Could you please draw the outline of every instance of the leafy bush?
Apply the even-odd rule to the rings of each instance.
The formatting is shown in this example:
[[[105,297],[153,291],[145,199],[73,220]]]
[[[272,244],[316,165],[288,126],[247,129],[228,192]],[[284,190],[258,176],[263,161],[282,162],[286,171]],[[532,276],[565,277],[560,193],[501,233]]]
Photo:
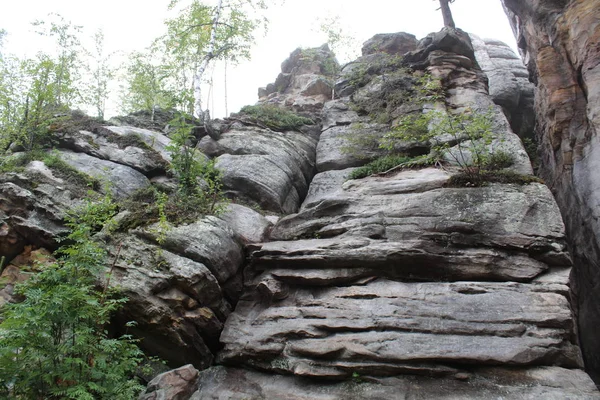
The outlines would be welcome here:
[[[292,112],[273,105],[254,105],[250,106],[244,106],[239,112],[251,121],[259,125],[263,125],[270,129],[277,131],[296,130],[304,125],[311,125],[315,123],[309,118],[298,115]]]
[[[203,160],[193,144],[194,138],[191,133],[192,126],[180,118],[171,122],[174,130],[171,136],[172,142],[167,148],[171,156],[171,170],[178,179],[179,184],[177,201],[180,205],[197,209],[202,213],[214,213],[216,204],[225,200],[222,191],[221,173],[215,166],[215,160]]]
[[[499,150],[491,153],[488,157],[484,165],[484,169],[492,171],[497,171],[512,166],[514,163],[514,156],[506,151]]]
[[[484,186],[489,183],[495,183],[516,184],[523,185],[531,183],[544,183],[544,181],[537,177],[530,175],[526,175],[514,172],[515,171],[492,171],[484,170],[476,175],[470,174],[463,172],[453,175],[448,181],[447,186],[452,187],[475,187]]]
[[[407,156],[401,155],[389,155],[377,159],[367,164],[352,171],[348,179],[360,179],[369,176],[373,174],[384,172],[390,169],[407,162],[411,159]]]
[[[489,148],[493,140],[492,121],[492,113],[479,113],[468,110],[464,113],[451,114],[435,111],[414,115],[409,115],[403,118],[393,130],[384,136],[381,143],[381,147],[392,150],[397,140],[429,144],[433,154],[444,155],[458,165],[466,174],[475,176],[485,169],[490,162],[497,164],[507,162],[508,155],[498,155],[493,158],[493,151]]]
[[[108,196],[97,202],[87,201],[82,208],[68,218],[68,225],[71,231],[64,246],[59,251],[60,258],[53,264],[40,266],[41,272],[32,275],[29,280],[17,286],[16,292],[26,300],[20,303],[5,305],[2,311],[3,321],[0,325],[0,393],[8,397],[19,399],[63,398],[68,399],[133,399],[142,388],[133,376],[144,357],[132,337],[126,336],[116,339],[109,337],[105,328],[112,314],[127,301],[106,287],[97,289],[95,282],[106,266],[107,259],[105,250],[91,238],[94,230],[105,227],[117,209]]]

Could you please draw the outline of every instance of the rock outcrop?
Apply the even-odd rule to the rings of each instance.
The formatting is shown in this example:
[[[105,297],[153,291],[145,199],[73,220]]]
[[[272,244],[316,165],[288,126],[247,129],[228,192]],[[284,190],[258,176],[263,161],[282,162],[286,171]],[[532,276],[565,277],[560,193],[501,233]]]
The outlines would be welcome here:
[[[344,67],[333,85],[337,64],[327,48],[293,51],[274,84],[261,91],[260,105],[295,111],[312,122],[278,130],[242,112],[212,124],[211,132],[196,132],[202,158],[213,159],[222,172],[224,189],[233,200],[221,214],[166,227],[164,220],[131,222],[132,210],[120,210],[121,230],[99,232],[96,237],[108,251],[112,266],[111,285],[118,286],[130,301],[115,318],[114,333],[124,333],[127,320],[138,322],[126,331],[142,339],[141,347],[178,368],[153,378],[141,399],[291,398],[306,399],[449,399],[453,398],[560,399],[600,399],[600,393],[585,372],[570,301],[569,275],[573,266],[560,213],[549,188],[532,176],[532,167],[518,134],[527,124],[518,113],[519,104],[531,98],[515,58],[497,43],[473,42],[460,30],[446,29],[418,41],[406,33],[378,35],[365,44],[362,57]],[[168,131],[162,120],[136,128],[122,125],[139,118],[120,118],[114,124],[62,132],[55,157],[79,173],[70,176],[40,161],[31,161],[18,171],[0,174],[0,247],[11,265],[5,270],[12,286],[28,273],[37,247],[56,248],[56,236],[65,233],[64,219],[69,208],[82,204],[87,183],[124,201],[153,185],[172,188]],[[411,115],[416,117],[434,111],[441,116],[486,114],[489,121],[480,148],[491,155],[501,153],[511,160],[488,176],[488,164],[473,164],[477,149],[467,134],[446,131],[429,140],[398,140],[383,150],[379,141]],[[357,178],[353,173],[359,168],[392,152],[420,161]],[[8,285],[0,291],[1,301],[15,301]],[[434,149],[433,140],[444,145]]]
[[[569,239],[575,262],[571,283],[575,296],[578,313],[579,331],[586,366],[596,382],[600,382],[600,343],[596,328],[600,322],[600,302],[597,295],[600,282],[600,256],[599,189],[600,181],[597,174],[600,147],[597,142],[600,129],[600,26],[600,0],[554,1],[550,2],[503,0],[504,5],[532,80],[536,85],[536,97],[535,108],[537,119],[536,133],[541,159],[540,174],[547,182],[555,196],[564,218]]]
[[[339,97],[323,105],[323,129],[317,146],[316,165],[318,170],[298,211],[279,220],[271,230],[267,241],[246,246],[248,257],[243,294],[224,324],[216,366],[200,372],[192,399],[233,398],[277,398],[324,399],[348,397],[357,399],[436,398],[527,398],[600,398],[600,394],[584,371],[569,299],[568,279],[572,264],[560,213],[549,189],[541,183],[498,183],[477,187],[454,187],[448,183],[458,167],[397,169],[359,179],[348,179],[355,168],[385,153],[372,144],[401,117],[420,108],[408,99],[414,93],[419,74],[404,69],[395,54],[373,52],[373,40],[362,58],[344,68],[335,89]],[[442,31],[414,45],[405,44],[412,51],[403,58],[414,68],[439,78],[447,96],[424,106],[444,110],[492,110],[494,142],[516,156],[509,169],[516,173],[531,174],[531,167],[520,140],[510,129],[510,110],[488,94],[487,79],[478,66],[469,38],[461,32]],[[428,153],[426,144],[401,143],[399,149],[416,155]],[[388,49],[405,49],[396,41],[411,39],[407,34],[384,37]],[[368,141],[353,140],[354,135],[372,135]],[[359,155],[340,150],[342,146],[354,147]],[[384,101],[367,109],[377,99]]]

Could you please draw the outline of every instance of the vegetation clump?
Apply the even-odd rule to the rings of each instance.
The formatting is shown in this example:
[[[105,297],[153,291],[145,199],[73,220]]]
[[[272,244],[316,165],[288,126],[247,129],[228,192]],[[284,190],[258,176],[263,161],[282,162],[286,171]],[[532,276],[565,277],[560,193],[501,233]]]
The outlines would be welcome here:
[[[489,183],[494,183],[515,184],[524,185],[532,183],[544,183],[543,180],[535,176],[522,174],[512,171],[506,170],[502,171],[482,170],[476,175],[470,174],[463,171],[456,174],[452,175],[447,183],[447,187],[478,187],[487,185]]]
[[[353,170],[348,179],[359,179],[378,173],[384,172],[404,163],[405,163],[412,159],[403,155],[388,155],[374,160],[367,164]]]
[[[272,130],[281,132],[291,130],[296,130],[305,125],[311,125],[315,122],[309,118],[301,116],[293,112],[273,105],[260,104],[258,105],[253,105],[245,106],[240,110],[240,114],[247,120],[260,126],[266,127]]]
[[[176,225],[193,222],[203,215],[218,214],[221,210],[226,201],[222,188],[221,172],[216,168],[214,160],[205,160],[194,145],[195,139],[191,132],[193,127],[182,118],[171,120],[172,131],[171,136],[172,141],[167,150],[171,156],[170,171],[177,180],[178,184],[176,189],[170,192],[161,191],[153,187],[149,187],[136,192],[128,199],[122,202],[122,208],[131,211],[120,223],[121,229],[128,229],[157,222],[163,225],[169,224]]]
[[[142,388],[134,376],[144,357],[135,340],[128,336],[112,339],[108,334],[106,328],[113,313],[122,307],[126,300],[106,284],[102,288],[96,285],[98,278],[107,268],[107,253],[93,238],[94,231],[110,226],[116,207],[108,196],[98,201],[87,200],[81,209],[69,216],[67,224],[71,231],[58,253],[59,257],[56,262],[39,266],[40,272],[34,274],[25,282],[16,286],[16,293],[25,299],[21,303],[7,304],[2,309],[2,322],[0,326],[0,395],[16,399],[117,399],[128,400],[136,397]]]
[[[42,158],[42,160],[46,166],[52,170],[58,177],[78,188],[84,188],[88,187],[91,189],[96,191],[100,189],[101,185],[100,180],[77,170],[66,162],[56,153],[49,153]]]

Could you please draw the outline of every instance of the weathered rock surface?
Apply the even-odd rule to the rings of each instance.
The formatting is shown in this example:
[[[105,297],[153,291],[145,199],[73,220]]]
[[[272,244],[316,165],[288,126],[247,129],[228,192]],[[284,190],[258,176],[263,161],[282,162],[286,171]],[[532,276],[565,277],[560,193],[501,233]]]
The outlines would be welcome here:
[[[567,274],[556,274],[555,269],[568,271],[570,265],[560,215],[548,189],[542,185],[493,185],[483,188],[444,188],[449,173],[436,169],[424,169],[342,183],[340,171],[324,173],[316,178],[318,189],[308,197],[299,214],[282,218],[271,233],[272,238],[281,240],[250,247],[249,289],[227,322],[221,340],[225,347],[219,356],[222,363],[308,376],[349,377],[353,372],[384,375],[406,372],[445,373],[460,364],[521,365],[557,364],[572,368],[581,367],[580,355],[573,339],[574,330],[567,298]],[[548,280],[541,279],[546,273],[554,277]],[[321,237],[299,241],[298,237]]]
[[[598,219],[600,196],[600,182],[597,172],[600,158],[598,140],[600,128],[600,26],[600,0],[557,1],[553,2],[502,0],[514,30],[519,47],[536,88],[536,108],[537,121],[536,136],[539,143],[541,155],[540,173],[552,189],[563,214],[576,266],[573,272],[572,287],[574,291],[578,310],[579,330],[583,352],[587,367],[596,382],[600,382],[600,341],[597,334],[597,327],[600,322],[600,302],[597,295],[600,282],[600,223]]]
[[[0,201],[1,243],[2,255],[6,256],[8,261],[21,252],[26,244],[32,244],[42,247],[56,248],[56,238],[68,231],[62,223],[67,211],[77,206],[80,202],[80,197],[85,188],[74,185],[59,177],[40,161],[33,161],[25,167],[24,171],[17,173],[8,173],[0,175]]]
[[[289,58],[282,63],[281,72],[274,83],[268,85],[264,88],[260,88],[258,93],[260,103],[277,104],[301,113],[318,113],[322,108],[325,102],[332,98],[333,90],[333,79],[339,67],[334,55],[326,44],[319,48],[309,49],[297,49],[291,53]]]
[[[85,153],[91,156],[131,167],[145,174],[164,174],[171,158],[166,149],[170,142],[168,138],[158,132],[146,130],[141,128],[108,126],[95,129],[94,131],[80,131],[61,138],[61,142],[63,146],[77,152]]]
[[[372,117],[352,106],[359,98],[374,100],[383,86],[376,78],[351,89],[351,67],[339,82],[345,97],[327,103],[323,110],[323,131],[317,150],[317,173],[297,214],[282,217],[271,230],[270,242],[250,244],[244,293],[224,326],[217,361],[227,367],[214,367],[200,373],[200,387],[191,399],[230,398],[429,398],[599,398],[599,393],[584,372],[569,300],[568,276],[571,264],[560,214],[548,188],[541,184],[492,184],[482,187],[448,187],[448,181],[456,167],[391,171],[348,182],[349,173],[362,162],[330,147],[343,145],[344,133],[353,123],[369,133],[376,132]],[[473,50],[463,33],[443,31],[427,38],[407,57],[413,65],[441,79],[447,94],[445,101],[431,106],[439,109],[493,111],[495,143],[516,156],[513,171],[529,174],[532,168],[517,136],[513,133],[501,108],[490,99],[485,76],[476,64]],[[392,109],[387,108],[381,132],[399,115],[413,111],[400,102]],[[409,91],[413,76],[395,74],[398,93]],[[377,70],[391,77],[395,63],[388,58]]]
[[[481,113],[490,113],[493,124],[493,140],[489,146],[492,151],[503,151],[513,156],[514,162],[510,169],[522,174],[532,174],[531,164],[519,137],[513,133],[506,116],[488,93],[487,77],[479,68],[468,35],[461,31],[443,30],[420,41],[417,48],[405,54],[403,59],[383,53],[370,53],[345,66],[336,84],[336,90],[341,99],[326,104],[323,110],[323,129],[317,149],[317,168],[320,172],[359,166],[387,153],[379,145],[380,138],[392,129],[400,118],[408,114],[432,109],[448,113],[469,111]],[[402,67],[407,67],[426,72],[441,82],[445,90],[446,99],[439,99],[431,103],[419,104],[413,100],[419,96],[419,75]],[[445,155],[446,162],[456,163],[457,158],[468,165],[471,156],[465,145],[455,146],[456,142],[465,139],[454,137],[438,139],[453,146]],[[394,146],[395,151],[415,155],[426,154],[430,151],[427,143],[399,143]],[[406,48],[412,48],[410,37],[398,34],[395,40],[406,40]]]
[[[115,163],[110,161],[99,159],[83,153],[78,153],[62,150],[57,152],[62,160],[77,170],[96,179],[101,182],[108,184],[108,188],[117,199],[121,199],[131,195],[137,191],[150,185],[148,178],[143,174],[128,166]]]
[[[494,103],[501,106],[510,123],[512,130],[521,137],[533,138],[535,119],[534,100],[534,86],[529,80],[529,74],[522,60],[513,51],[509,46],[502,42],[491,39],[481,39],[474,35],[469,35],[474,47],[476,59],[481,68],[487,75],[489,84],[489,93]]]
[[[218,142],[207,136],[200,141],[199,147],[205,154],[217,158],[216,167],[222,171],[222,177],[225,190],[234,197],[258,204],[265,209],[273,212],[289,214],[296,211],[307,192],[309,183],[314,173],[316,140],[314,136],[300,132],[275,132],[262,128],[244,126],[236,122],[229,130],[221,135]]]
[[[418,42],[415,36],[411,34],[403,32],[397,32],[399,33],[377,34],[363,44],[362,51],[362,56],[377,53],[385,53],[393,55],[402,55],[408,52],[416,49]]]
[[[278,376],[252,371],[219,367],[214,367],[200,373],[200,389],[190,398],[194,400],[239,399],[257,400],[268,399],[325,400],[347,399],[356,400],[399,400],[410,399],[425,400],[432,399],[455,400],[503,399],[512,400],[535,400],[539,399],[558,400],[568,399],[579,400],[590,400],[600,398],[599,394],[587,375],[579,370],[572,370],[556,367],[542,367],[527,369],[484,368],[447,378],[403,375],[391,378],[368,379],[360,377],[341,383],[322,381],[315,381],[296,377]]]
[[[211,365],[214,355],[220,347],[219,338],[225,321],[239,297],[242,288],[241,273],[243,258],[242,245],[264,237],[271,224],[256,212],[240,205],[230,205],[220,217],[206,217],[192,224],[169,228],[165,233],[157,224],[138,229],[128,234],[111,235],[107,240],[111,258],[116,266],[110,283],[121,289],[130,301],[119,316],[120,326],[129,321],[137,321],[136,325],[128,328],[128,332],[142,339],[141,346],[150,353],[157,355],[172,365],[194,364],[198,368],[205,368]],[[233,219],[232,228],[227,223],[227,219]],[[160,234],[161,244],[156,242]]]
[[[297,112],[310,118],[315,124],[302,126],[296,131],[275,132],[259,122],[250,122],[241,115],[233,114],[226,122],[219,137],[204,137],[199,143],[199,148],[210,157],[216,157],[216,165],[222,172],[224,188],[230,196],[259,206],[267,211],[285,214],[296,212],[307,193],[309,184],[315,172],[316,149],[320,127],[318,123],[324,103],[332,97],[333,84],[331,83],[338,66],[334,56],[326,45],[320,48],[294,51],[282,65],[282,71],[275,83],[260,91],[259,105],[276,106]]]
[[[189,364],[182,367],[159,375],[149,383],[146,390],[139,398],[139,400],[188,400],[193,393],[197,390],[199,371]]]

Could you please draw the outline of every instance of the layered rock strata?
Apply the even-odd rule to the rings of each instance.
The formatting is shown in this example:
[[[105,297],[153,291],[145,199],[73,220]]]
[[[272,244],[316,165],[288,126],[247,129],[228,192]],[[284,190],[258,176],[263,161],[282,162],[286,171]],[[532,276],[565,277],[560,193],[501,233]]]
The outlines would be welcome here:
[[[571,283],[575,296],[578,313],[579,331],[586,366],[596,381],[600,383],[600,343],[596,329],[600,321],[600,302],[597,295],[600,282],[600,225],[598,221],[599,187],[600,182],[597,174],[599,155],[598,136],[600,126],[600,1],[594,0],[552,1],[553,2],[502,0],[511,22],[522,54],[529,70],[531,79],[536,85],[535,109],[537,117],[536,135],[539,146],[541,161],[540,173],[552,190],[561,209],[575,262]]]
[[[368,51],[361,59],[345,68],[335,90],[340,96],[323,107],[323,129],[317,149],[317,174],[311,182],[307,196],[297,213],[281,218],[271,230],[270,241],[247,246],[250,261],[245,271],[245,291],[225,323],[217,362],[224,365],[201,371],[192,399],[231,398],[270,398],[329,399],[345,397],[361,399],[432,398],[509,398],[600,398],[600,394],[584,371],[569,301],[568,277],[572,266],[560,213],[549,189],[544,184],[489,184],[482,187],[453,187],[447,183],[457,167],[396,169],[361,179],[349,180],[352,170],[383,153],[371,144],[353,140],[353,135],[382,134],[401,116],[415,111],[415,105],[403,100],[382,106],[386,114],[366,113],[365,106],[390,80],[397,93],[414,93],[415,77],[386,56]],[[488,94],[487,79],[478,66],[469,40],[462,32],[443,31],[420,42],[404,59],[415,70],[424,70],[440,79],[447,93],[444,99],[425,106],[443,110],[492,110],[495,143],[515,155],[511,171],[529,175],[532,170],[519,138],[512,132],[504,111]],[[400,149],[424,154],[429,150],[407,142]],[[343,145],[354,146],[363,157],[339,150]],[[378,93],[387,101],[394,92]],[[385,35],[384,42],[398,44]]]

